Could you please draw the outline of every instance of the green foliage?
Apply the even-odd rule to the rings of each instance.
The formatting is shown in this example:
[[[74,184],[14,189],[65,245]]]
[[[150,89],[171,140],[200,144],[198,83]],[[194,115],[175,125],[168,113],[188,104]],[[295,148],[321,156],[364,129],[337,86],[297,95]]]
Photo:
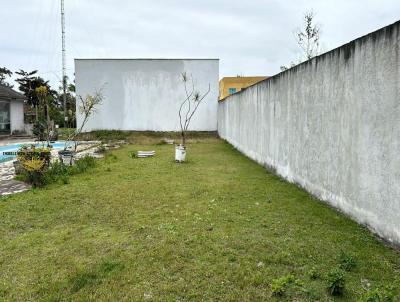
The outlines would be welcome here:
[[[36,138],[36,139],[40,141],[44,141],[45,139],[46,126],[46,122],[41,119],[35,121],[32,128],[32,132]]]
[[[104,158],[106,163],[112,163],[117,161],[117,156],[115,154],[111,153],[107,153]]]
[[[343,271],[344,270],[348,272],[352,270],[357,267],[357,262],[351,255],[347,254],[343,251],[341,251],[339,268],[340,267]]]
[[[39,187],[45,185],[45,179],[44,175],[48,168],[50,160],[51,153],[49,148],[37,148],[33,145],[29,147],[24,145],[18,150],[17,155],[17,159],[20,163],[22,168],[22,174],[21,178],[26,182],[32,184],[33,187]]]
[[[76,274],[77,275],[70,279],[70,283],[72,284],[71,291],[73,293],[75,293],[85,287],[93,284],[98,282],[98,278],[97,274],[91,272],[87,273],[85,272],[84,272]]]
[[[0,84],[7,86],[11,88],[14,86],[12,85],[10,85],[6,80],[7,78],[12,76],[13,72],[8,69],[9,68],[4,67],[0,67]]]
[[[90,169],[95,167],[97,161],[93,157],[86,155],[86,156],[76,161],[75,160],[75,165],[71,166],[65,166],[62,162],[58,161],[51,163],[49,168],[44,174],[44,184],[49,184],[54,183],[59,181],[64,184],[69,184],[69,176],[83,173]]]
[[[49,83],[39,76],[37,74],[37,70],[31,71],[32,72],[27,72],[23,70],[20,70],[14,73],[20,76],[15,80],[19,85],[19,89],[27,98],[27,104],[34,106],[39,106],[40,102],[38,95],[35,93],[35,89],[41,86],[46,86],[47,90],[53,101],[57,96],[57,92],[50,87]]]
[[[328,275],[327,278],[327,284],[330,295],[339,296],[343,295],[345,288],[345,272],[338,268],[334,268],[336,269],[331,270]]]
[[[137,158],[137,151],[129,151],[129,156],[132,158]]]
[[[287,275],[273,280],[271,284],[271,291],[273,295],[278,296],[282,296],[285,292],[289,285],[295,282],[296,280],[293,274],[289,274]]]
[[[308,275],[310,279],[314,280],[319,278],[320,276],[320,272],[315,268],[317,267],[313,267],[307,272],[307,276]]]
[[[68,166],[64,165],[63,163],[59,161],[54,161],[56,162],[51,163],[49,168],[46,172],[44,176],[45,179],[45,183],[48,184],[62,180],[63,183],[68,182]]]
[[[102,263],[100,267],[100,272],[107,274],[118,271],[120,271],[124,268],[124,264],[118,261],[112,260],[107,260]]]
[[[359,302],[394,302],[395,296],[395,287],[393,286],[385,286],[380,288],[368,291],[362,298],[357,301]]]
[[[86,155],[86,156],[80,159],[75,162],[75,165],[69,167],[69,174],[71,175],[83,173],[87,171],[89,169],[95,167],[96,163],[96,161],[93,157]]]

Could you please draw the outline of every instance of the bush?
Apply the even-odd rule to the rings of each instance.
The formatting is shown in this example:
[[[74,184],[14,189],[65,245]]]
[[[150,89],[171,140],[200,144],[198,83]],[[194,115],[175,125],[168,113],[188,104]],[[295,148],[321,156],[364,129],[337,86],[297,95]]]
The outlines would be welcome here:
[[[65,178],[63,179],[68,178],[68,173],[69,167],[65,165],[61,162],[60,161],[56,161],[52,163],[51,163],[49,168],[44,175],[45,180],[45,184],[48,184],[56,182],[60,179]]]
[[[68,166],[59,161],[56,161],[49,164],[47,168],[40,173],[34,174],[30,174],[24,173],[19,179],[31,183],[35,186],[42,186],[48,184],[54,183],[59,181],[64,184],[69,184],[69,176],[86,172],[89,169],[95,167],[96,163],[94,158],[87,155],[86,156],[76,161],[74,166]]]
[[[345,273],[341,269],[335,268],[329,272],[327,280],[328,284],[328,289],[330,294],[338,296],[343,295],[345,288]]]
[[[285,292],[289,284],[293,283],[296,281],[294,275],[290,274],[287,275],[273,280],[271,284],[271,291],[273,295],[278,296],[282,296]]]
[[[29,147],[27,146],[22,146],[17,153],[17,159],[21,164],[23,172],[21,178],[26,182],[32,184],[33,187],[39,187],[45,185],[45,179],[44,175],[50,163],[51,153],[49,148],[37,148],[33,145]]]
[[[95,159],[92,157],[88,155],[85,155],[84,157],[76,161],[74,166],[69,167],[69,174],[72,175],[81,173],[85,172],[90,168],[91,168],[95,167],[96,163]]]

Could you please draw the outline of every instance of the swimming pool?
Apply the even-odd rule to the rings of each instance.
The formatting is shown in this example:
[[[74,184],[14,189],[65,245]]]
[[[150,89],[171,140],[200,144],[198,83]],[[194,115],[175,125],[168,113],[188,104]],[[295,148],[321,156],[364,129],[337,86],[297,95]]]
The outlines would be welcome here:
[[[38,143],[37,142],[35,143],[24,143],[12,144],[1,146],[0,147],[0,163],[2,163],[13,159],[17,156],[14,154],[7,154],[7,152],[14,152],[18,151],[19,148],[24,145],[28,145],[29,146],[33,144],[37,147],[42,147],[46,145],[46,142],[42,142]],[[65,145],[65,141],[57,141],[53,143],[50,144],[52,145],[54,149],[63,149]],[[68,142],[68,144],[72,144],[74,142]]]

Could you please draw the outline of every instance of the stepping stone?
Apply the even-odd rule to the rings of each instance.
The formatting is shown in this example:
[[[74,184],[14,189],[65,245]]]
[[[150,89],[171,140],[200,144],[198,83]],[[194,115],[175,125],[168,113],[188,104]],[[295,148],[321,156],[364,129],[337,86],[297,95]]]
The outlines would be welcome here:
[[[155,155],[155,151],[139,151],[137,152],[137,156],[138,158],[153,157]]]

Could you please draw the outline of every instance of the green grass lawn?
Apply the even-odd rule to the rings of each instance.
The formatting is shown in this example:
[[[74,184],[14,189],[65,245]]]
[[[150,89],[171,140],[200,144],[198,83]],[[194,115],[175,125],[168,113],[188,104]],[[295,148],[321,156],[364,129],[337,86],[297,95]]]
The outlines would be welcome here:
[[[0,300],[11,301],[350,301],[357,301],[367,290],[393,284],[400,272],[400,253],[384,245],[367,230],[314,198],[299,188],[284,181],[242,155],[225,142],[214,138],[198,140],[188,146],[188,163],[174,164],[174,147],[170,145],[156,145],[146,146],[128,145],[115,151],[104,160],[99,160],[97,167],[85,173],[71,177],[68,184],[58,184],[0,199]],[[330,297],[327,288],[326,275],[342,263],[341,251],[357,265],[345,275],[346,288],[343,297]],[[279,296],[271,294],[273,280],[290,274],[295,280],[282,287],[283,295]],[[157,157],[145,159],[131,159],[128,151],[154,148]]]

